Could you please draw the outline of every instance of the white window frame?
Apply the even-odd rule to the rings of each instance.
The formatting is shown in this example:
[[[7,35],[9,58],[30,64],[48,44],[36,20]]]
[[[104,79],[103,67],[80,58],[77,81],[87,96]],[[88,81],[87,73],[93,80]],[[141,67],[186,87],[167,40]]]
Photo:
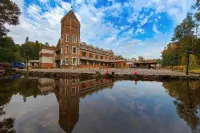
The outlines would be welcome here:
[[[62,62],[63,63],[61,58],[60,61],[60,66],[62,66]]]
[[[77,65],[77,59],[76,57],[72,57],[72,65]],[[73,59],[76,59],[75,62],[75,64],[73,64]]]
[[[68,65],[69,63],[69,59],[70,58],[66,57],[65,60],[65,65]],[[67,62],[66,60],[67,58],[68,60]]]
[[[77,53],[77,47],[75,46],[73,46],[72,47],[72,54],[78,54]],[[74,47],[76,48],[76,53],[74,53],[73,48],[74,50]]]
[[[66,42],[69,42],[69,34],[66,34]]]
[[[70,52],[69,51],[69,46],[67,44],[66,49],[66,53]]]
[[[77,39],[75,35],[73,35],[72,38],[72,42],[75,43],[77,42]]]

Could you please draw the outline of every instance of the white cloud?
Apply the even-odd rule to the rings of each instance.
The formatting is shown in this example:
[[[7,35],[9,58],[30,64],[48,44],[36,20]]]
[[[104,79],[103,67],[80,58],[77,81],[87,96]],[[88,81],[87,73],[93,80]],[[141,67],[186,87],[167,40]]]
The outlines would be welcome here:
[[[161,33],[157,28],[156,24],[154,24],[153,27],[153,31],[157,34],[161,34]]]
[[[145,32],[145,30],[141,28],[138,28],[135,33],[135,35],[142,34],[146,33]]]
[[[42,3],[46,3],[50,0],[38,0]]]
[[[157,27],[158,25],[154,24],[152,27],[153,31],[156,33],[156,37],[148,39],[139,40],[132,37],[140,34],[141,35],[148,32],[145,28],[145,24],[152,23],[156,15],[163,12],[167,13],[175,22],[175,24],[179,23],[185,16],[190,7],[195,0],[131,0],[123,5],[113,0],[111,6],[104,6],[96,8],[94,4],[98,2],[95,0],[88,0],[87,3],[83,0],[75,0],[70,3],[60,0],[56,0],[56,4],[54,7],[50,7],[50,0],[40,0],[42,6],[32,4],[25,8],[24,7],[24,0],[13,0],[18,4],[22,12],[20,19],[20,25],[16,26],[7,26],[11,32],[9,33],[14,39],[16,43],[23,43],[27,35],[33,41],[38,40],[44,43],[49,41],[49,44],[55,45],[60,37],[60,19],[73,7],[76,15],[78,19],[81,23],[81,41],[84,41],[89,44],[93,43],[95,45],[104,48],[114,49],[116,53],[123,53],[125,57],[130,57],[131,55],[135,55],[151,56],[147,52],[151,53],[150,49],[155,49],[156,53],[152,52],[154,57],[159,57],[160,55],[159,49],[161,44],[163,46],[167,44],[170,38],[171,32],[165,38],[160,32]],[[127,24],[117,26],[113,23],[104,20],[107,14],[117,18],[117,21],[128,21],[129,24],[125,23]],[[121,19],[124,7],[128,13],[127,19],[125,20]],[[147,15],[141,12],[144,8],[146,13],[155,8],[155,12],[152,12]],[[137,22],[135,28],[131,25]],[[162,16],[157,16],[157,22],[161,17]],[[143,55],[143,53],[147,53],[146,55]]]
[[[134,47],[136,45],[141,45],[142,43],[142,41],[137,39],[133,39],[135,40],[132,40],[123,46],[130,48]]]
[[[61,1],[61,5],[63,9],[68,10],[72,9],[71,8],[71,4],[70,3]]]

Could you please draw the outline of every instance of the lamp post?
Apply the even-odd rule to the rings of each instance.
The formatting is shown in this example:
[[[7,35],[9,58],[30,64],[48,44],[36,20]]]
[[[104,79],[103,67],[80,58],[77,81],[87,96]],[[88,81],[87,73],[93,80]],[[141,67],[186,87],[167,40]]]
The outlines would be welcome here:
[[[185,52],[187,53],[187,57],[186,70],[186,75],[190,74],[189,73],[189,68],[190,54],[194,53],[193,52],[193,51],[189,49],[186,49]]]

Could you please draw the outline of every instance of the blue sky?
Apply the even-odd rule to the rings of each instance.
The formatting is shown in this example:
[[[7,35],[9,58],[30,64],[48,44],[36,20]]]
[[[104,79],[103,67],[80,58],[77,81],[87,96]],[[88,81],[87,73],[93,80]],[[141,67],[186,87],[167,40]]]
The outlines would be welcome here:
[[[60,20],[72,7],[81,24],[81,41],[106,49],[112,49],[116,54],[120,54],[127,58],[136,58],[139,56],[143,56],[150,59],[155,58],[160,58],[162,49],[169,43],[173,33],[174,27],[184,19],[191,6],[194,4],[195,0],[12,0],[18,4],[22,12],[20,19],[20,25],[16,26],[6,26],[12,31],[8,34],[13,37],[16,43],[23,43],[27,35],[31,41],[37,40],[44,43],[47,42],[51,45],[56,45],[58,40],[60,37]]]

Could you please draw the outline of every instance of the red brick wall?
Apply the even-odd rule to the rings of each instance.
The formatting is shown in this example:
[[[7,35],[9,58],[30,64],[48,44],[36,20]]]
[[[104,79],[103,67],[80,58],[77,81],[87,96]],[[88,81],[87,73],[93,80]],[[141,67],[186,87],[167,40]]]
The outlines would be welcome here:
[[[53,68],[53,64],[51,63],[42,63],[40,64],[41,68]]]

